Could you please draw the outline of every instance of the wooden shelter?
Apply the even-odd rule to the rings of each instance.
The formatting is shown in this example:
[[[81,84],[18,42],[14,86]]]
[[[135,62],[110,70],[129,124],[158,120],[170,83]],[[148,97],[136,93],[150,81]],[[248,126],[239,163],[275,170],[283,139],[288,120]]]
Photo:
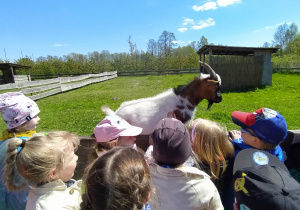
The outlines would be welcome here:
[[[2,70],[3,76],[2,80],[3,79],[2,83],[4,84],[11,83],[15,83],[15,77],[17,68],[18,69],[29,69],[32,67],[28,66],[22,65],[10,63],[0,63],[0,70]],[[27,75],[28,81],[29,79],[29,74],[27,70]]]
[[[205,61],[208,56],[210,66],[221,76],[223,85],[224,84],[225,88],[233,89],[242,87],[253,86],[268,85],[272,85],[273,64],[271,60],[272,54],[277,52],[279,48],[243,47],[228,46],[212,45],[206,45],[197,51],[197,53],[200,57],[200,61],[206,62]],[[203,71],[201,65],[200,66],[200,70]]]

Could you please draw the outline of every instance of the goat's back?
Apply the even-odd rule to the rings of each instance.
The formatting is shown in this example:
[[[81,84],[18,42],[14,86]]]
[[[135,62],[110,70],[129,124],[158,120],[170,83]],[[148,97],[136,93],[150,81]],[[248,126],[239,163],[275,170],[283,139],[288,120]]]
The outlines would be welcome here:
[[[134,126],[138,126],[143,128],[141,135],[150,135],[153,131],[156,124],[162,119],[166,117],[168,113],[174,111],[177,105],[180,101],[180,97],[173,92],[173,88],[166,91],[153,97],[145,98],[124,102],[120,106],[115,112],[116,114],[124,119]]]

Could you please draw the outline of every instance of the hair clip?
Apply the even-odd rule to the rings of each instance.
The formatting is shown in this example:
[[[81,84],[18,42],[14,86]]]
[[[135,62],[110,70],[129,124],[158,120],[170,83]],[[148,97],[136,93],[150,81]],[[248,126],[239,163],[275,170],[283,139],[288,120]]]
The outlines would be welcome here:
[[[27,140],[22,139],[22,143],[21,144],[17,149],[17,153],[18,153],[24,148],[26,141]]]

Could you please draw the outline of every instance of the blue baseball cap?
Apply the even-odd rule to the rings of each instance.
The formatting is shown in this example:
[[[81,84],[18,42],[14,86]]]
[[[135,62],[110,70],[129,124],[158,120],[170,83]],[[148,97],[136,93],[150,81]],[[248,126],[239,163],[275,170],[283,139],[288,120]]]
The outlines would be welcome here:
[[[266,143],[271,143],[269,144],[277,145],[284,141],[287,136],[287,125],[285,120],[283,116],[276,111],[268,108],[261,108],[256,111],[251,113],[236,111],[232,112],[232,119],[234,123],[246,129],[251,129],[259,139]]]

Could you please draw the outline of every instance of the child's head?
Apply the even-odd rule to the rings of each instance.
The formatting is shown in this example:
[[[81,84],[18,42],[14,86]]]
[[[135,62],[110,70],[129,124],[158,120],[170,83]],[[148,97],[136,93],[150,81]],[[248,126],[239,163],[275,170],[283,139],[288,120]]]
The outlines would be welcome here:
[[[21,93],[19,92],[10,92],[6,93],[0,94],[0,108],[2,116],[3,119],[7,126],[8,130],[21,131],[34,130],[39,120],[38,116],[37,116],[40,111],[36,103],[32,100]]]
[[[17,190],[23,187],[15,186],[13,182],[14,170],[14,165],[16,164],[19,174],[27,180],[33,185],[38,186],[42,184],[60,179],[65,182],[71,179],[74,173],[78,157],[74,153],[78,146],[80,140],[78,136],[65,131],[59,131],[57,132],[53,132],[46,134],[36,134],[27,141],[16,138],[10,139],[8,144],[6,164],[6,184],[9,190]]]
[[[170,165],[175,167],[185,162],[191,154],[192,150],[189,133],[187,129],[184,124],[180,121],[174,118],[166,118],[159,121],[154,130],[151,136],[153,143],[153,157],[158,163]]]
[[[233,157],[234,153],[234,149],[232,144],[228,139],[228,135],[225,127],[220,126],[218,123],[210,120],[202,119],[198,118],[190,123],[187,127],[190,133],[192,145],[193,150],[201,162],[202,162],[210,166],[211,173],[213,177],[218,177],[220,173],[220,162],[223,162],[223,166],[225,166],[225,160]],[[223,171],[226,169],[223,167]]]
[[[234,191],[239,209],[253,209],[257,210],[274,209],[299,209],[300,203],[300,184],[290,175],[289,171],[283,162],[282,162],[276,157],[268,152],[265,152],[261,150],[253,149],[246,149],[239,152],[235,159],[233,171]]]
[[[150,192],[150,174],[149,169],[145,161],[143,154],[135,149],[123,147],[115,147],[107,152],[90,165],[87,167],[84,178],[86,184],[87,198],[87,205],[93,209],[142,209],[142,206],[148,201]]]
[[[97,143],[96,150],[99,152],[105,151],[114,147],[115,146],[123,146],[128,147],[133,146],[136,139],[135,136],[139,135],[142,131],[142,128],[130,125],[128,122],[116,115],[109,115],[104,118],[94,129],[93,135]]]
[[[283,141],[284,141],[287,135],[287,125],[283,116],[276,111],[268,108],[263,108],[251,113],[242,112],[238,111],[234,111],[232,114],[232,119],[235,124],[241,126],[241,130],[242,136],[244,143],[258,149],[265,149],[269,150],[273,149]]]

